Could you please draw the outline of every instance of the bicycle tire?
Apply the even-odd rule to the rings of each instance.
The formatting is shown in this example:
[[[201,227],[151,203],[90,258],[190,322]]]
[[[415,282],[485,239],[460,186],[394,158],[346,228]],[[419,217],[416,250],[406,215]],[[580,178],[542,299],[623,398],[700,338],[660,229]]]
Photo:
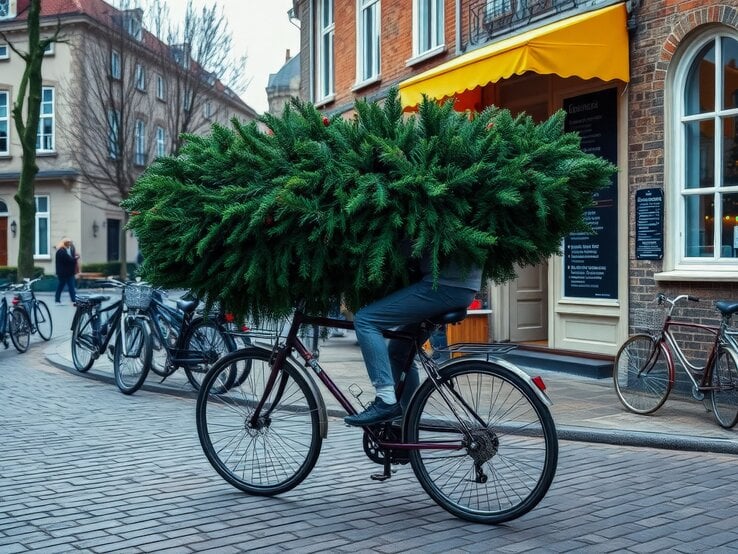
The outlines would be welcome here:
[[[558,457],[558,441],[554,422],[549,409],[527,381],[512,371],[497,364],[481,360],[471,360],[453,363],[440,370],[440,380],[426,380],[413,396],[405,421],[405,434],[407,443],[459,443],[459,450],[414,449],[409,452],[410,464],[420,484],[435,502],[455,516],[477,523],[496,524],[517,518],[531,510],[543,499],[555,476]],[[437,385],[452,399],[457,417],[439,392]],[[471,433],[470,438],[461,424],[462,420]]]
[[[51,339],[53,331],[53,323],[49,309],[45,302],[37,300],[34,305],[34,319],[36,330],[38,331],[39,335],[44,341],[48,341]]]
[[[640,414],[648,414],[654,412],[664,404],[672,388],[674,376],[670,359],[663,345],[653,337],[644,333],[632,336],[622,345],[615,358],[613,373],[613,378],[615,391],[620,401],[629,411]]]
[[[72,325],[72,330],[71,349],[73,365],[77,371],[83,373],[88,371],[92,366],[97,356],[97,348],[94,336],[92,324],[92,312],[90,308],[83,308],[76,311]]]
[[[203,381],[198,397],[196,412],[197,432],[205,455],[218,474],[235,488],[254,495],[271,496],[291,490],[308,476],[318,459],[322,443],[319,403],[306,378],[296,366],[287,360],[265,406],[270,412],[255,425],[251,424],[250,417],[264,392],[264,387],[271,372],[272,351],[261,347],[249,347],[225,355],[210,370]],[[244,363],[249,365],[248,375],[242,384],[224,387],[225,381],[230,378],[233,366],[240,368]],[[278,383],[283,385],[282,394],[277,397]]]
[[[150,369],[157,375],[162,377],[166,377],[172,373],[167,370],[167,361],[169,356],[166,347],[162,343],[159,336],[153,328],[154,322],[150,321],[150,329],[149,329],[152,341],[152,356]]]
[[[711,387],[715,387],[711,392],[711,401],[714,418],[721,427],[730,429],[735,426],[738,421],[738,355],[731,349],[720,347],[713,367]]]
[[[199,390],[206,374],[217,360],[223,355],[236,349],[232,338],[214,318],[206,317],[200,317],[192,321],[183,342],[185,350],[202,352],[206,359],[202,363],[186,364],[184,370],[188,380],[195,390]],[[236,372],[234,368],[230,379],[224,384],[228,387],[232,385],[236,378]]]
[[[147,331],[146,326],[141,320],[129,317],[124,326],[124,332],[117,334],[114,355],[114,375],[116,384],[121,392],[128,395],[135,393],[143,385],[149,370],[151,359],[151,338]],[[126,355],[123,351],[123,340],[126,344]]]
[[[31,327],[31,321],[25,309],[14,309],[10,312],[9,322],[8,320],[10,337],[14,346],[19,353],[23,353],[27,351],[30,343]]]

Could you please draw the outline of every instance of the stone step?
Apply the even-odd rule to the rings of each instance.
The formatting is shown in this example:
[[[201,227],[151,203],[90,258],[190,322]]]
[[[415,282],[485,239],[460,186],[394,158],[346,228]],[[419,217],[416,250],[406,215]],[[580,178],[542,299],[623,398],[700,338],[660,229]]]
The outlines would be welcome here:
[[[611,379],[613,370],[613,359],[589,357],[585,355],[566,353],[549,349],[539,348],[531,348],[524,346],[519,346],[518,348],[507,353],[496,356],[507,360],[523,368],[562,372],[598,379]]]

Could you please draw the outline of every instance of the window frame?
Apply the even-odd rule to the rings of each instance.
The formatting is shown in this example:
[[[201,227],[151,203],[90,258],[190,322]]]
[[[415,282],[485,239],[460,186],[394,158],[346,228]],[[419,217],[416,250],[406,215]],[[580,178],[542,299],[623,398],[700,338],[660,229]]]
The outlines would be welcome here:
[[[5,96],[5,116],[0,116],[0,123],[5,123],[6,137],[6,146],[4,150],[0,148],[0,156],[10,156],[10,135],[11,131],[10,118],[11,109],[10,102],[10,91],[6,89],[0,89],[0,97]]]
[[[146,75],[145,66],[140,63],[136,63],[134,70],[134,78],[135,86],[138,91],[145,92],[146,90]]]
[[[145,167],[147,159],[146,142],[146,122],[141,118],[136,118],[134,125],[134,157],[133,162],[136,167]]]
[[[442,50],[445,43],[445,21],[444,0],[413,0],[413,58],[427,55]],[[427,11],[430,12],[431,26],[430,33],[433,37],[428,45],[424,47],[421,42],[425,29],[420,27],[425,23],[421,18],[421,6],[425,6]]]
[[[156,157],[162,157],[166,155],[166,131],[164,127],[158,124],[155,129],[155,153]]]
[[[4,14],[0,12],[0,20],[11,19],[15,17],[13,7],[12,0],[0,0],[0,6],[5,5],[5,12]]]
[[[667,235],[670,247],[664,273],[655,275],[657,280],[688,279],[722,279],[729,272],[733,280],[738,270],[738,257],[724,257],[721,252],[722,240],[720,226],[713,225],[712,256],[688,256],[687,201],[693,197],[711,197],[715,205],[713,215],[715,221],[722,220],[722,195],[738,193],[738,185],[725,186],[723,169],[725,152],[722,141],[724,119],[732,118],[738,122],[738,106],[728,109],[723,108],[723,75],[722,38],[730,38],[738,43],[738,33],[725,27],[708,29],[697,35],[684,49],[678,58],[671,86],[670,116],[666,119],[671,127],[673,142],[668,170],[674,176],[670,180],[674,184],[666,198],[672,208],[666,210],[666,226],[670,231]],[[689,123],[710,121],[714,124],[712,166],[714,183],[712,187],[687,187],[687,167],[688,155],[687,128]],[[715,48],[714,105],[711,111],[700,111],[687,115],[686,104],[688,78],[701,50],[712,42]]]
[[[159,73],[156,73],[156,98],[164,103],[166,100],[166,82],[164,76]]]
[[[44,194],[34,195],[35,211],[34,255],[34,259],[51,259],[50,236],[50,221],[51,217],[50,195]],[[47,210],[43,211],[39,209],[39,199],[45,198]],[[41,238],[45,239],[46,248],[45,252],[41,252]],[[46,232],[42,233],[40,224],[43,219],[46,223]]]
[[[52,153],[56,152],[55,148],[56,144],[55,139],[55,133],[56,129],[55,120],[55,105],[56,95],[54,86],[42,86],[40,114],[37,132],[37,140],[36,144],[38,153]],[[51,131],[48,135],[42,131],[45,120],[51,120]],[[48,103],[44,98],[46,91],[51,91],[52,98]],[[44,137],[49,137],[50,144],[50,148],[44,148]],[[45,106],[50,103],[51,109],[50,113],[44,112]]]
[[[326,102],[335,97],[335,5],[334,0],[320,0],[317,5],[317,12],[316,19],[317,27],[316,31],[317,35],[316,45],[317,53],[316,58],[317,62],[316,73],[316,100]],[[328,10],[330,22],[326,23],[323,19]],[[328,47],[324,44],[327,39]]]
[[[119,149],[120,115],[119,111],[112,108],[108,108],[108,156],[110,160],[118,160],[120,155]]]
[[[377,81],[381,79],[381,0],[357,0],[356,67],[356,82],[355,89]],[[374,25],[373,34],[369,37],[365,24],[365,12],[372,10],[371,18]],[[371,60],[366,60],[368,51],[371,51],[372,56]],[[371,64],[370,69],[366,66]]]
[[[9,44],[3,43],[1,44],[0,45],[0,60],[9,60],[10,58],[10,49],[8,45]]]
[[[120,52],[114,49],[110,50],[110,77],[115,80],[119,80],[122,78],[122,74],[121,69],[122,69]]]

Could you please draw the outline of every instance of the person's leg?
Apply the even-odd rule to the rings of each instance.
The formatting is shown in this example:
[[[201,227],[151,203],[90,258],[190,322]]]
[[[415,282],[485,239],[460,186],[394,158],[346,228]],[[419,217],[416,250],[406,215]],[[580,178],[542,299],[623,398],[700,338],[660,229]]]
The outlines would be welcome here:
[[[68,290],[72,303],[76,302],[75,276],[73,275],[69,277],[68,282]]]
[[[57,276],[58,280],[57,289],[56,288],[55,298],[55,302],[60,304],[61,300],[61,294],[64,288],[65,280],[62,276]]]
[[[398,373],[407,359],[407,349],[411,345],[406,345],[404,357],[401,346],[393,346],[394,365],[390,359],[388,346],[382,334],[383,330],[404,326],[413,326],[428,318],[453,309],[467,306],[474,294],[472,290],[440,286],[434,290],[429,282],[419,282],[402,289],[359,310],[354,320],[356,334],[367,368],[370,379],[384,405],[393,406],[398,403],[394,393],[395,380],[392,371]],[[417,373],[407,382],[406,390],[412,391],[411,386],[417,386]],[[353,421],[359,416],[352,416],[344,420],[351,424],[367,424]]]

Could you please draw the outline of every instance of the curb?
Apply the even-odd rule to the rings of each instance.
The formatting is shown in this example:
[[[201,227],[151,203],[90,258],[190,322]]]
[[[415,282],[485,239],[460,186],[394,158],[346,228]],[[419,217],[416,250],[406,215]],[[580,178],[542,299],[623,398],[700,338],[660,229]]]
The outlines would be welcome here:
[[[640,431],[628,431],[616,429],[600,429],[561,425],[557,425],[557,435],[559,440],[605,444],[620,446],[655,448],[660,449],[727,454],[738,454],[738,442],[727,439],[696,437],[681,435],[651,433]],[[44,354],[46,361],[56,367],[74,375],[115,385],[114,376],[97,373],[80,373],[63,361],[60,356],[53,354]],[[146,391],[187,398],[197,398],[197,392],[173,388],[162,384],[145,382],[141,389]],[[327,414],[331,417],[342,418],[347,415],[343,409],[327,408]]]

